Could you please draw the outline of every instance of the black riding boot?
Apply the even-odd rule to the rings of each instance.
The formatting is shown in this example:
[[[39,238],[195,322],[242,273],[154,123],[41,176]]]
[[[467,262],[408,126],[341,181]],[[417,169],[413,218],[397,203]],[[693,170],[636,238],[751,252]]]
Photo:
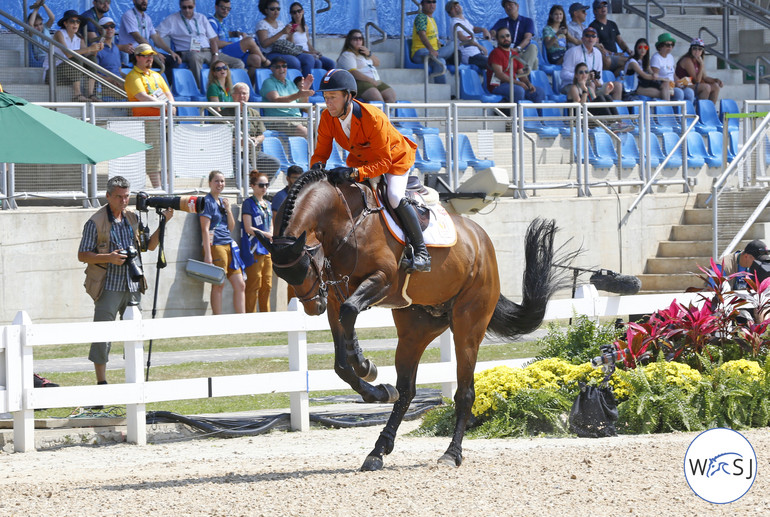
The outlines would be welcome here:
[[[424,272],[429,272],[431,269],[431,258],[425,246],[422,232],[415,209],[406,199],[402,199],[395,211],[400,219],[407,239],[407,243],[411,245],[413,250],[411,262],[406,253],[399,266],[409,274],[415,271]]]

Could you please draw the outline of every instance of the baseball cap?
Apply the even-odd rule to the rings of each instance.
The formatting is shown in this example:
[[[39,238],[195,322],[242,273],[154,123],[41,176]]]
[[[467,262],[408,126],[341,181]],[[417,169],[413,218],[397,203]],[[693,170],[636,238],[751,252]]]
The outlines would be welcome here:
[[[607,5],[608,3],[607,1],[603,0],[594,0],[593,5],[593,9],[597,9],[603,5]]]
[[[756,259],[763,261],[770,260],[770,252],[763,241],[757,239],[752,241],[748,244],[744,250],[744,252],[752,256]]]
[[[106,17],[102,17],[99,21],[99,25],[102,26],[112,23],[114,25],[116,25],[115,21],[111,18],[108,16],[104,16]]]
[[[451,0],[446,3],[445,8],[446,12],[449,13],[452,8],[457,4],[459,4],[459,1],[455,0]]]
[[[148,43],[144,43],[137,46],[134,51],[134,55],[147,55],[158,54]]]
[[[690,45],[692,46],[696,46],[705,47],[704,41],[700,38],[695,38],[691,41]]]
[[[588,27],[583,30],[582,35],[583,36],[591,35],[595,36],[597,35],[597,31],[592,27]]]
[[[579,2],[575,2],[570,5],[568,11],[571,16],[574,12],[582,10],[582,11],[586,11],[590,8],[589,7],[588,5],[584,5]]]

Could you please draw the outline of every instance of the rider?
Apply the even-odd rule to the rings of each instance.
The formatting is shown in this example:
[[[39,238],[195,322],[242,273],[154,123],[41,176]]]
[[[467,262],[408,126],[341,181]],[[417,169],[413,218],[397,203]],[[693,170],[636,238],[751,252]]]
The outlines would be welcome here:
[[[379,108],[355,100],[357,86],[354,77],[345,69],[332,69],[323,76],[320,89],[323,93],[327,108],[321,115],[315,149],[311,160],[312,168],[322,168],[330,156],[333,140],[350,152],[347,159],[348,167],[337,167],[327,172],[329,181],[336,184],[346,181],[356,182],[384,175],[388,188],[388,201],[400,219],[408,241],[413,248],[412,261],[405,255],[399,266],[410,273],[414,271],[427,272],[431,270],[431,258],[425,246],[418,218],[413,205],[405,198],[409,170],[414,166],[416,144],[397,131]]]

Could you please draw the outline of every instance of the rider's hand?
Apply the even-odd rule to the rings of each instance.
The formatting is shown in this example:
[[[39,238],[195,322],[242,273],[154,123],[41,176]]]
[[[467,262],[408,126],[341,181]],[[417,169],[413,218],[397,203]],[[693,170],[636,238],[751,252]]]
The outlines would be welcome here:
[[[324,170],[325,168],[325,163],[321,162],[317,162],[313,164],[312,165],[310,169],[313,170]]]
[[[348,181],[354,182],[358,181],[358,171],[356,168],[348,167],[336,167],[328,171],[328,178],[331,183],[336,185]]]

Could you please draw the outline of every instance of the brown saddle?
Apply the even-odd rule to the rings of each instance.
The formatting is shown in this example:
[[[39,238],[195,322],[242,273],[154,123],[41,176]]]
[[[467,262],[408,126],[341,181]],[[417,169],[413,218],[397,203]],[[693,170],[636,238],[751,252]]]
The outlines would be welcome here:
[[[408,183],[406,192],[407,196],[407,201],[414,205],[420,223],[420,227],[423,232],[429,227],[431,212],[424,204],[419,194],[427,193],[425,187],[420,183],[418,178],[414,176],[410,176]],[[387,201],[387,193],[388,189],[386,180],[377,182],[377,194],[383,207],[400,226],[402,226],[400,219],[394,210]]]

